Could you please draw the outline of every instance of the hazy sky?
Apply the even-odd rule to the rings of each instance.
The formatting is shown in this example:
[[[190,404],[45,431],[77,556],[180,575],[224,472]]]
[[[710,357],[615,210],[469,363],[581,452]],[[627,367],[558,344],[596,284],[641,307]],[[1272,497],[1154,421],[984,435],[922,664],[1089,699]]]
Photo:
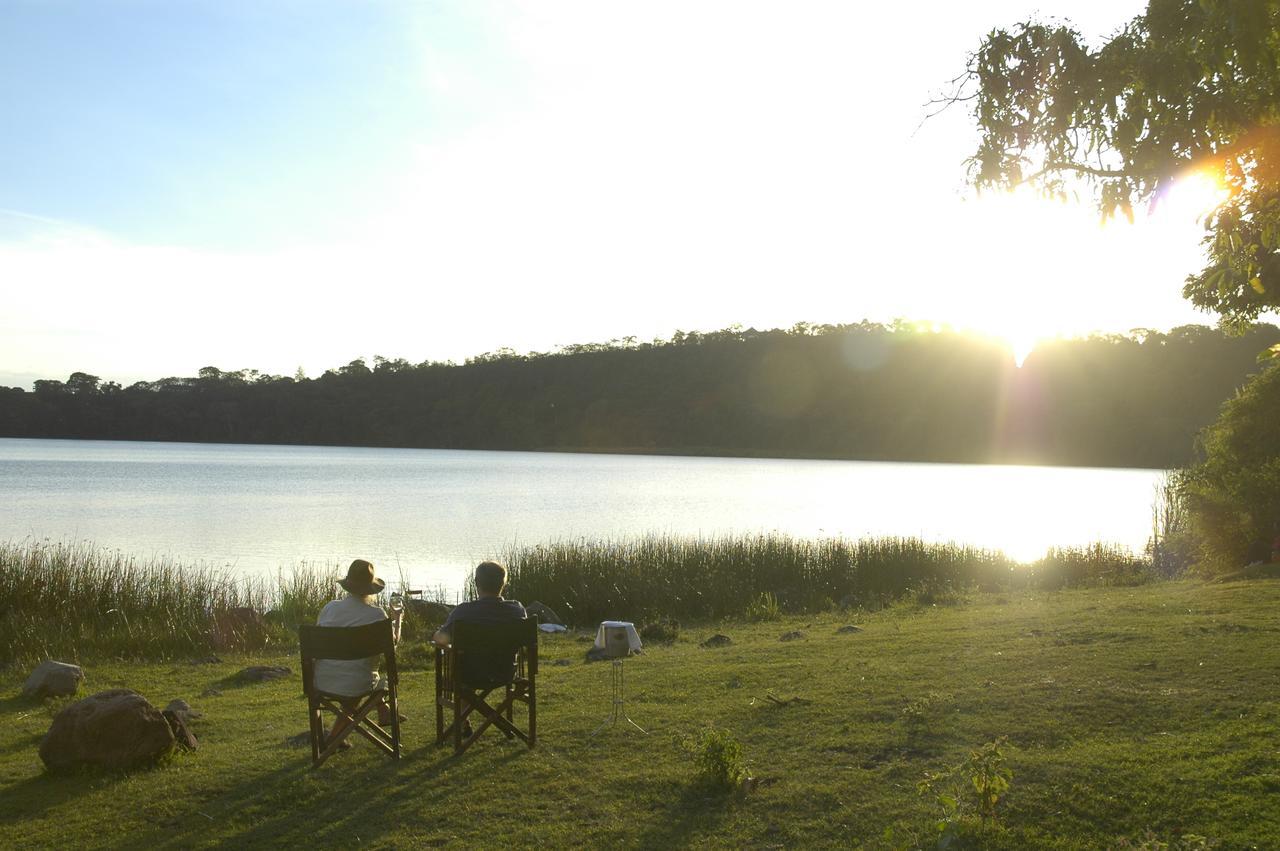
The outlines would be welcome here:
[[[1039,335],[1213,322],[1180,300],[1181,281],[1200,261],[1194,187],[1135,225],[1099,226],[1093,209],[1026,198],[975,198],[964,186],[963,160],[976,146],[969,116],[959,108],[921,124],[925,102],[961,71],[984,31],[1034,15],[1038,5],[1017,0],[924,4],[693,2],[240,2],[0,0],[0,307],[0,385],[84,370],[122,382],[194,373],[202,366],[314,375],[363,355],[456,361],[505,346],[526,351],[627,336],[649,339],[682,330],[907,319],[940,321],[1007,336],[1023,349]],[[1145,3],[1064,1],[1055,6],[1091,37],[1112,32]]]

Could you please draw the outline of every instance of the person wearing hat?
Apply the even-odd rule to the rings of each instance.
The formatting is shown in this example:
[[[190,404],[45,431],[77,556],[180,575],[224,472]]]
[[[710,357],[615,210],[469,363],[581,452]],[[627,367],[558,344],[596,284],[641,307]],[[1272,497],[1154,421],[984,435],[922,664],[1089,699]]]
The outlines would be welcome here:
[[[317,620],[317,625],[327,627],[354,627],[385,620],[388,616],[385,611],[374,603],[374,597],[385,588],[385,582],[376,576],[374,566],[364,559],[355,559],[350,566],[346,577],[338,580],[338,584],[347,592],[345,597],[326,603]],[[377,688],[380,680],[378,669],[380,657],[376,656],[364,659],[346,660],[319,659],[315,661],[314,682],[317,689],[330,694],[355,698]],[[399,642],[403,609],[393,611],[393,640]],[[380,723],[390,723],[390,708],[384,703],[379,709]]]

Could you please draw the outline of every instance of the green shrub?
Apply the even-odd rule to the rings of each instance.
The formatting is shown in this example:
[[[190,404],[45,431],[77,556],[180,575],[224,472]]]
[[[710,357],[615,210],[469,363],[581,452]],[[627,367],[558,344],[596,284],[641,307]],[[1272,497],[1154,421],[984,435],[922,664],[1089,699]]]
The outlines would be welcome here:
[[[971,751],[965,762],[943,771],[928,775],[918,786],[919,793],[933,793],[941,809],[941,817],[936,823],[939,847],[950,847],[961,841],[975,839],[1000,828],[997,816],[998,804],[1011,786],[1013,772],[1006,767],[1003,748],[1007,741],[1005,736]]]
[[[684,747],[693,758],[697,771],[698,780],[727,791],[739,788],[748,775],[742,745],[726,730],[709,727],[698,736],[685,740]]]
[[[931,692],[926,695],[908,702],[901,711],[907,741],[910,745],[915,742],[932,727],[936,726],[944,714],[954,703],[954,695],[935,692]]]
[[[1217,420],[1201,432],[1198,442],[1202,459],[1183,473],[1180,485],[1200,547],[1199,565],[1208,573],[1234,572],[1254,561],[1268,561],[1272,542],[1280,533],[1280,364],[1274,364],[1250,380],[1235,398],[1225,403]]]
[[[744,614],[749,621],[757,622],[777,620],[781,618],[782,612],[777,597],[771,592],[762,592],[748,604]]]

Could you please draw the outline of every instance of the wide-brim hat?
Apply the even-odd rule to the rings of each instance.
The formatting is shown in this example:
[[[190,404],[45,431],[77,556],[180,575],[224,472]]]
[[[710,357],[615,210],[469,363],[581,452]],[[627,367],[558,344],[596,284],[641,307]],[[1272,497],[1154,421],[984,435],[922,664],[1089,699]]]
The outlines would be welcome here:
[[[338,580],[339,585],[349,593],[365,595],[373,595],[381,592],[385,587],[385,582],[376,576],[373,564],[363,559],[356,559],[351,563],[346,577]]]

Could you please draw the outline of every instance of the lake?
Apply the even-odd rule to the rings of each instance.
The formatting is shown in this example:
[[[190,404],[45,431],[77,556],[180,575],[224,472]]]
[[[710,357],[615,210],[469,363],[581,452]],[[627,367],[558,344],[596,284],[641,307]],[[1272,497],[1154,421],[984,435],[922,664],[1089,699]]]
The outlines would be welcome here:
[[[500,556],[505,547],[574,539],[624,539],[650,534],[709,537],[774,531],[800,537],[910,536],[1001,549],[1019,560],[1037,559],[1047,548],[1103,541],[1141,551],[1150,533],[1154,490],[1164,473],[1150,470],[364,448],[0,439],[0,539],[80,540],[141,557],[159,555],[262,574],[306,562],[344,564],[354,557],[369,558],[391,579],[401,571],[417,584],[456,591],[476,561]]]

